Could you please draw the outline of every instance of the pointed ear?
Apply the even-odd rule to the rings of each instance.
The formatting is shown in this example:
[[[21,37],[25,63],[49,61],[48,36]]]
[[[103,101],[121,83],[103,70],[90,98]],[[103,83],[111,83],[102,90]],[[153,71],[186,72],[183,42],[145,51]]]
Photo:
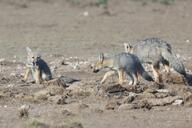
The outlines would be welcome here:
[[[26,50],[27,54],[31,54],[32,52],[32,50],[28,47],[26,47]]]
[[[104,54],[102,53],[100,53],[99,59],[102,63],[104,59]]]
[[[134,47],[130,44],[128,44],[128,47],[131,49]]]
[[[126,52],[129,52],[129,44],[128,43],[124,43],[124,47]]]
[[[42,54],[39,52],[37,52],[36,55],[38,58],[42,58],[41,57]]]
[[[133,47],[130,43],[124,43],[124,47],[126,52],[128,53],[131,52],[131,51]]]

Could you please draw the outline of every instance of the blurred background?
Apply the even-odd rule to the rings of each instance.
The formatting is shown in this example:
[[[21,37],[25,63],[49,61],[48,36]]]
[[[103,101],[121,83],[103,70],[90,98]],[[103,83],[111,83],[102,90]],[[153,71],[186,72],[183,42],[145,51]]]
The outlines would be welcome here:
[[[32,48],[41,51],[45,54],[51,54],[68,56],[89,57],[98,55],[99,52],[104,52],[111,53],[123,51],[123,42],[129,42],[133,44],[137,41],[149,37],[159,37],[170,42],[177,52],[183,55],[189,56],[191,55],[192,27],[192,0],[0,0],[0,58],[11,58],[15,56],[21,57],[25,56],[25,47],[28,46]]]

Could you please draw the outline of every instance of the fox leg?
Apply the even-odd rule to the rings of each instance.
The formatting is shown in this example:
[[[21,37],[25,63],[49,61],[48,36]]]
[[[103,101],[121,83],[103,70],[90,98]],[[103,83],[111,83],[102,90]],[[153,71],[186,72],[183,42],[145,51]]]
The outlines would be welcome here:
[[[28,78],[30,73],[30,68],[27,68],[26,73],[25,71],[24,78],[21,80],[26,81],[27,81]]]
[[[120,85],[124,84],[123,83],[124,74],[124,70],[123,69],[119,69],[121,70],[118,70],[119,82]]]
[[[40,84],[41,82],[41,74],[39,69],[35,69],[35,80],[37,84]]]
[[[164,69],[165,68],[167,74],[171,73],[170,72],[170,69],[169,65],[164,65]]]
[[[125,72],[123,74],[123,82],[127,82],[127,76]]]
[[[116,72],[112,70],[110,71],[109,71],[106,73],[105,74],[102,80],[101,79],[101,84],[103,84],[107,78],[115,74]]]
[[[137,73],[134,73],[133,76],[134,81],[133,84],[134,86],[138,84],[138,77]]]
[[[162,63],[164,67],[167,74],[171,73],[170,72],[170,68],[169,63],[167,60],[163,60]]]
[[[138,82],[140,81],[141,77],[140,78],[140,73],[138,71],[136,74],[136,78]]]
[[[127,74],[130,78],[132,80],[129,81],[129,85],[133,85],[134,81],[134,79],[133,75],[129,72],[127,72]]]
[[[157,66],[152,65],[152,69],[155,79],[155,80],[157,83],[161,83],[162,82],[162,78],[159,70],[159,67]]]

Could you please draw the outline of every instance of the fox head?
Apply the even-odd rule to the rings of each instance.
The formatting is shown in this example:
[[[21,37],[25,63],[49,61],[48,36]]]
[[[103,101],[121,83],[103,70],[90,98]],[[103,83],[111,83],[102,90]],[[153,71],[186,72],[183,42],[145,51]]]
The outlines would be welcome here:
[[[99,59],[95,64],[93,68],[93,72],[95,73],[99,72],[100,69],[103,68],[104,54],[102,52],[99,57]]]
[[[26,47],[27,57],[27,63],[32,66],[36,66],[37,62],[41,59],[41,55],[40,54],[36,52],[32,52],[32,50],[28,47]]]
[[[124,43],[125,52],[128,53],[133,53],[133,46],[132,45],[128,43]]]

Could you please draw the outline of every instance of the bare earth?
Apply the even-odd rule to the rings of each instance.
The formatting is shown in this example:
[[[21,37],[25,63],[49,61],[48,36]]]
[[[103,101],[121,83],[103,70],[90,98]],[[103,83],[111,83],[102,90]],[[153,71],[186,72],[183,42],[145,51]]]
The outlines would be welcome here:
[[[191,87],[186,87],[178,74],[174,73],[170,78],[164,74],[165,87],[171,93],[155,93],[147,91],[154,86],[142,79],[140,87],[148,88],[140,91],[133,89],[134,94],[139,95],[132,101],[125,100],[132,91],[127,91],[116,94],[110,94],[106,90],[114,85],[117,80],[116,76],[110,79],[98,90],[98,86],[104,72],[96,74],[92,73],[91,64],[96,61],[100,52],[103,52],[109,55],[124,51],[123,42],[129,42],[133,44],[137,41],[149,37],[159,37],[169,42],[183,61],[188,71],[192,70],[191,60],[192,36],[192,0],[178,0],[170,5],[164,5],[157,3],[149,3],[143,6],[142,2],[137,2],[133,0],[109,0],[109,7],[110,15],[103,13],[104,9],[95,5],[93,0],[82,0],[79,5],[76,0],[50,0],[0,0],[0,128],[18,128],[27,127],[29,121],[35,119],[47,125],[43,127],[58,128],[80,128],[82,127],[87,128],[141,128],[145,127],[150,128],[191,128],[192,124],[192,94]],[[69,88],[63,88],[56,85],[40,85],[21,82],[21,78],[25,70],[26,53],[25,48],[27,46],[41,52],[43,57],[48,63],[53,71],[53,76],[56,78],[63,75],[78,79],[82,81],[69,84]],[[160,105],[148,104],[150,99],[160,99],[177,96],[184,101],[184,104],[177,106],[173,105],[171,101],[165,104]],[[20,118],[18,109],[24,104],[30,105],[28,118]],[[125,83],[125,88],[129,85]],[[133,104],[138,106],[132,106]]]

